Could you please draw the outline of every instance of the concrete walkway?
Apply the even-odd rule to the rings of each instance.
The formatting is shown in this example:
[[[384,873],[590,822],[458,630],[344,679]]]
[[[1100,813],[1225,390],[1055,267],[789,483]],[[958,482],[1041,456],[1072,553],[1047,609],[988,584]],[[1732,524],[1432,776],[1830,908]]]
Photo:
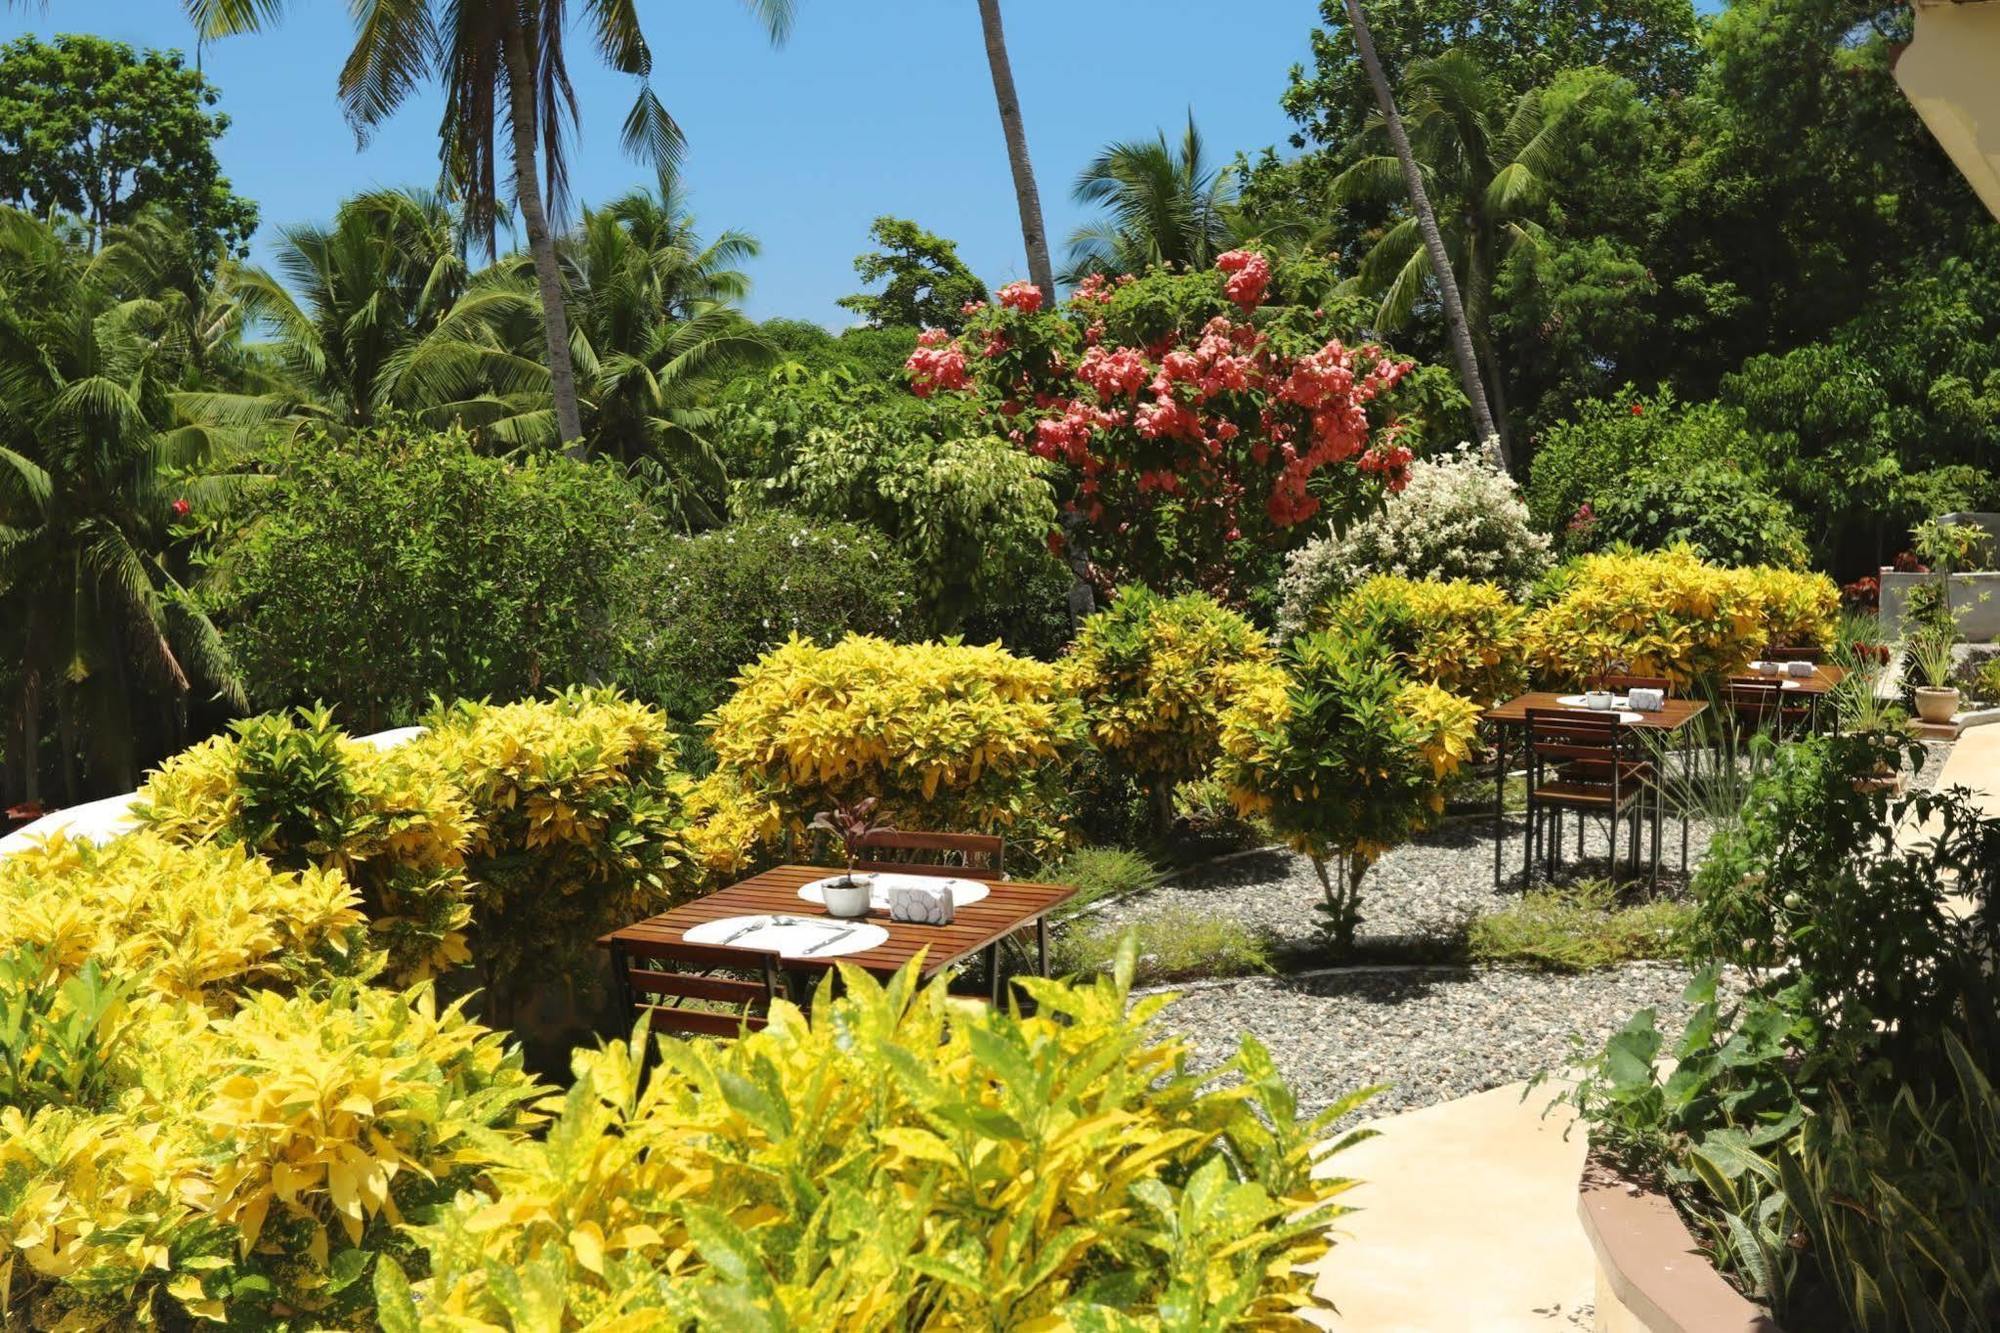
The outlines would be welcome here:
[[[1973,789],[1981,809],[1989,816],[2000,817],[2000,722],[1966,728],[1956,741],[1940,775],[1939,787],[1964,786]]]
[[[1558,1088],[1546,1084],[1522,1100],[1524,1084],[1516,1083],[1458,1100],[1385,1118],[1372,1124],[1380,1135],[1326,1161],[1323,1171],[1363,1181],[1341,1199],[1358,1210],[1337,1223],[1338,1242],[1318,1267],[1316,1289],[1340,1311],[1322,1324],[1349,1333],[1564,1333],[1592,1327],[1595,1259],[1578,1221],[1577,1186],[1586,1144],[1581,1129],[1563,1136],[1572,1119],[1567,1107],[1542,1115]]]

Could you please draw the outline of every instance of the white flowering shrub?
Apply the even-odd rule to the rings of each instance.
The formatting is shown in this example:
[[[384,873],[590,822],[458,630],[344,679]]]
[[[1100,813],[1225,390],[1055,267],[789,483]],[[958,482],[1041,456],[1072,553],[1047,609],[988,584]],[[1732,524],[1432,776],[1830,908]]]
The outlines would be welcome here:
[[[1279,633],[1288,637],[1308,629],[1313,611],[1373,574],[1497,583],[1518,594],[1547,570],[1551,562],[1551,540],[1532,526],[1527,507],[1512,480],[1488,464],[1467,444],[1450,453],[1411,465],[1407,487],[1387,499],[1384,509],[1340,534],[1329,534],[1292,553],[1280,585]]]

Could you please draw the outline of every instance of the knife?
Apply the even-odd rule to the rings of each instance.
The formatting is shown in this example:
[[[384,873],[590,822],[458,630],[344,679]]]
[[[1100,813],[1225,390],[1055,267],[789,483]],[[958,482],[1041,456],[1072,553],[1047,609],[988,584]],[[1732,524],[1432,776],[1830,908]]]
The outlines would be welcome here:
[[[818,953],[850,935],[856,933],[856,927],[848,927],[835,934],[822,940],[810,947],[802,951],[800,956],[806,956]]]

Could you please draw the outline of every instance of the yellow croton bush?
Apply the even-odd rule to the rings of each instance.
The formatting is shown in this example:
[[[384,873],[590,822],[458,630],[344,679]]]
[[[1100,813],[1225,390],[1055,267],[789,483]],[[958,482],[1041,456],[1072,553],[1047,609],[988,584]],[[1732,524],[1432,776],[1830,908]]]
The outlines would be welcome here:
[[[1510,700],[1527,686],[1527,663],[1522,641],[1523,611],[1500,585],[1463,580],[1414,579],[1393,575],[1373,576],[1315,614],[1313,628],[1368,634],[1396,657],[1413,678],[1487,705]]]
[[[1555,597],[1529,616],[1524,636],[1534,665],[1554,681],[1575,685],[1604,670],[1665,676],[1677,688],[1700,687],[1741,671],[1771,642],[1831,644],[1838,607],[1838,591],[1826,576],[1774,569],[1731,569],[1709,563],[1689,547],[1654,552],[1615,551],[1581,558],[1559,574]]]
[[[796,637],[745,668],[735,694],[705,720],[720,767],[729,770],[754,801],[776,804],[787,830],[797,838],[817,811],[863,795],[881,799],[880,817],[906,828],[1002,833],[1042,853],[1061,845],[1064,776],[1084,736],[1081,708],[1063,686],[1056,666],[1015,656],[997,645],[970,645],[951,640],[900,645],[869,636],[851,635],[827,648]]]
[[[1085,621],[1059,668],[1063,686],[1082,701],[1092,743],[1146,783],[1163,802],[1176,783],[1203,777],[1214,763],[1223,713],[1231,702],[1236,665],[1271,660],[1271,651],[1261,633],[1249,621],[1200,592],[1167,598],[1138,587],[1123,589],[1111,605]]]

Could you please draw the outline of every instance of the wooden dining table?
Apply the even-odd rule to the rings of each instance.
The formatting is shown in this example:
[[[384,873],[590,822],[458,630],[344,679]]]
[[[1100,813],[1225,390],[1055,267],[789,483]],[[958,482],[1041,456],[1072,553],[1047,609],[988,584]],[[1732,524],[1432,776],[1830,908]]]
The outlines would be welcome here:
[[[1503,881],[1503,867],[1508,736],[1514,728],[1526,726],[1530,710],[1588,711],[1578,704],[1564,702],[1564,695],[1550,691],[1531,691],[1484,711],[1481,719],[1492,724],[1495,735],[1494,881],[1497,888]],[[1669,735],[1686,726],[1709,708],[1707,701],[1667,697],[1658,711],[1618,710],[1627,725],[1635,730]]]
[[[990,893],[979,901],[957,906],[952,923],[939,925],[891,920],[887,911],[872,910],[862,919],[887,931],[887,939],[872,947],[833,956],[785,956],[782,970],[807,982],[845,962],[884,980],[922,953],[921,976],[928,980],[955,964],[982,953],[987,959],[991,998],[997,1005],[1003,996],[998,954],[1004,941],[1025,930],[1033,929],[1039,975],[1048,976],[1048,915],[1076,894],[1074,886],[1012,880],[954,866],[948,875],[985,884]],[[843,874],[842,869],[785,864],[607,934],[596,942],[607,950],[622,942],[685,943],[685,931],[702,923],[738,916],[780,913],[798,917],[831,916],[823,904],[800,897],[799,889],[814,881]]]

